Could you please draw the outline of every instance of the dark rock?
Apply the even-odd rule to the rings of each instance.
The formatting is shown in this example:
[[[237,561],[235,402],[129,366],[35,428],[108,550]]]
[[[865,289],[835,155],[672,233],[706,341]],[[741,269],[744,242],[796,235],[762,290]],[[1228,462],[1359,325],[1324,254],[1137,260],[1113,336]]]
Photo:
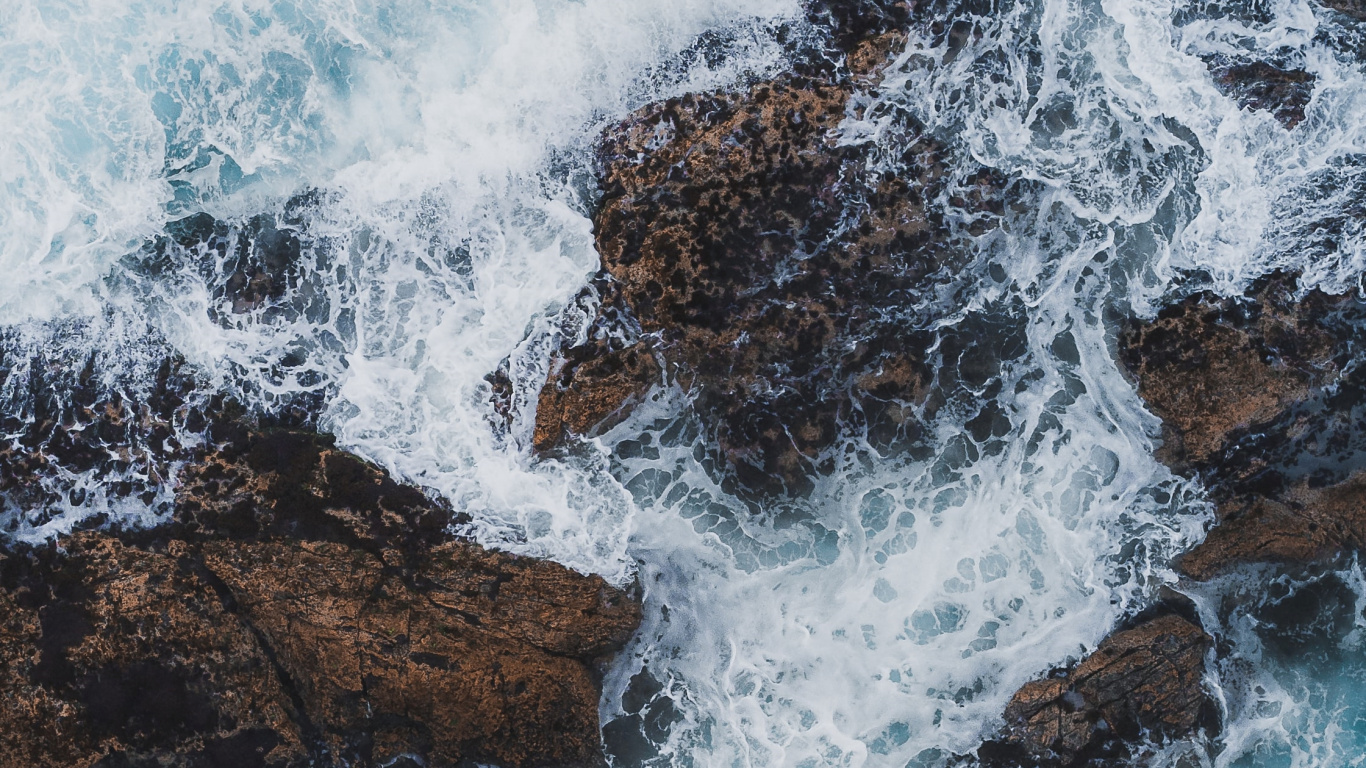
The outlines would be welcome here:
[[[83,531],[41,548],[7,545],[0,560],[0,765],[215,766],[375,765],[409,754],[436,766],[471,761],[509,766],[600,765],[597,663],[626,643],[641,618],[638,603],[618,589],[554,564],[488,551],[448,534],[457,513],[309,431],[254,428],[233,408],[207,412],[203,447],[175,453],[184,462],[170,522],[149,530]]]
[[[1223,57],[1213,57],[1208,63],[1216,85],[1222,93],[1235,99],[1241,108],[1268,111],[1289,130],[1304,120],[1304,110],[1312,96],[1316,81],[1313,75],[1303,70],[1284,68],[1263,61],[1235,62]]]
[[[1180,557],[1175,564],[1179,571],[1198,580],[1208,579],[1239,563],[1265,562],[1284,563],[1330,562],[1344,552],[1361,550],[1366,541],[1366,474],[1359,474],[1342,483],[1323,488],[1314,488],[1302,483],[1272,497],[1256,494],[1247,494],[1222,502],[1216,511],[1217,523],[1202,543]]]
[[[0,690],[0,765],[87,766],[109,752],[133,763],[155,756],[184,762],[213,743],[251,732],[269,736],[272,743],[257,765],[283,765],[303,759],[308,754],[298,712],[249,626],[225,607],[209,583],[181,562],[186,550],[181,542],[158,553],[128,546],[110,535],[86,532],[62,540],[61,549],[13,550],[3,555],[4,584],[0,592]],[[84,593],[76,603],[52,595],[55,581],[77,581]]]
[[[1340,12],[1358,20],[1366,21],[1366,1],[1362,0],[1321,0],[1323,5],[1328,8]]]
[[[1205,656],[1212,646],[1211,638],[1196,624],[1175,612],[1161,611],[1111,635],[1076,667],[1027,684],[1016,693],[1005,710],[1005,735],[978,750],[984,764],[991,766],[1100,766],[1117,764],[1144,740],[1184,739],[1192,736],[1211,719],[1213,703],[1203,685]]]
[[[1153,322],[1131,324],[1120,336],[1120,360],[1138,383],[1139,394],[1164,424],[1164,443],[1158,458],[1176,467],[1209,468],[1220,457],[1222,448],[1237,433],[1270,422],[1292,403],[1302,400],[1312,390],[1335,378],[1332,338],[1319,327],[1332,298],[1316,292],[1302,303],[1295,300],[1293,278],[1277,274],[1257,284],[1245,298],[1224,299],[1207,294],[1196,295],[1163,310]]]
[[[811,0],[806,3],[806,17],[818,28],[830,30],[832,41],[837,49],[846,53],[853,51],[868,40],[892,33],[904,32],[914,17],[917,3],[904,0]]]
[[[664,374],[696,394],[695,406],[714,431],[716,444],[742,486],[767,493],[801,493],[831,459],[823,453],[842,434],[860,430],[911,436],[918,434],[916,406],[924,400],[930,376],[924,356],[931,335],[913,329],[903,311],[931,292],[934,282],[961,265],[962,251],[947,244],[945,225],[925,204],[943,191],[942,147],[929,137],[913,135],[899,164],[908,170],[897,177],[869,174],[866,148],[835,146],[833,132],[843,119],[854,85],[843,79],[789,75],[736,92],[689,95],[648,106],[605,133],[600,148],[602,200],[594,220],[604,271],[598,282],[611,286],[611,299],[603,303],[639,330],[641,350],[633,354],[604,346],[592,332],[588,344],[568,345],[556,358],[537,413],[536,446],[545,451],[564,433],[592,434],[590,422],[615,413],[660,378],[656,361],[663,360]],[[1000,211],[999,181],[984,173],[977,188],[960,201],[964,210],[989,218]],[[898,43],[894,33],[868,42],[855,66],[867,77]]]
[[[1298,296],[1291,276],[1276,274],[1256,283],[1245,296],[1226,299],[1200,294],[1164,310],[1154,321],[1134,324],[1120,337],[1120,359],[1137,380],[1139,393],[1164,423],[1164,443],[1157,456],[1178,470],[1202,477],[1216,505],[1216,524],[1204,542],[1177,560],[1178,570],[1195,579],[1207,579],[1243,562],[1327,562],[1366,543],[1366,521],[1360,513],[1366,487],[1359,470],[1366,452],[1366,432],[1360,427],[1366,406],[1366,384],[1359,364],[1358,331],[1366,317],[1358,300],[1311,291]]]

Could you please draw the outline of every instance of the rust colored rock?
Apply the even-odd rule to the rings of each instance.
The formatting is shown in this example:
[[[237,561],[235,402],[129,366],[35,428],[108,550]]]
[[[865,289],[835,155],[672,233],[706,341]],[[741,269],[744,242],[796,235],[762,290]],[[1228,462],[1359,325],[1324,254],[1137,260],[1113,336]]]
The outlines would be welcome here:
[[[586,660],[623,644],[633,625],[627,620],[605,627],[627,602],[600,585],[590,605],[559,606],[546,594],[548,605],[501,605],[507,598],[487,592],[509,575],[494,567],[485,580],[445,569],[467,559],[457,552],[447,560],[437,555],[420,576],[451,581],[456,591],[414,589],[386,571],[381,557],[334,542],[213,543],[205,547],[205,565],[228,586],[244,613],[261,632],[300,691],[306,709],[333,753],[343,755],[362,751],[361,737],[392,746],[367,758],[380,763],[416,751],[443,765],[466,758],[509,766],[591,764],[598,760],[598,688]],[[506,622],[504,614],[525,614]]]
[[[0,766],[115,766],[162,758],[177,764],[199,764],[218,755],[246,768],[300,764],[308,753],[298,711],[251,628],[224,605],[210,583],[197,572],[180,541],[158,553],[128,546],[106,534],[81,533],[64,540],[61,548],[4,554],[4,582],[0,597]]]
[[[613,425],[644,397],[654,385],[662,381],[663,373],[650,343],[642,341],[616,282],[605,276],[599,276],[583,291],[576,303],[592,314],[592,319],[577,343],[563,345],[555,352],[547,379],[538,396],[533,445],[538,451],[549,451],[560,441],[566,431],[579,436],[590,436]]]
[[[0,571],[0,764],[33,766],[222,765],[269,768],[382,764],[408,754],[437,766],[472,761],[511,766],[601,765],[596,664],[626,644],[640,619],[639,603],[596,577],[583,576],[555,564],[488,551],[446,533],[455,513],[312,433],[281,430],[254,432],[225,425],[218,432],[232,436],[193,456],[178,491],[173,522],[149,531],[78,533],[61,541],[60,548],[7,552]]]
[[[984,761],[991,765],[1085,766],[1106,764],[1143,739],[1179,739],[1193,736],[1210,713],[1211,701],[1203,685],[1204,659],[1213,642],[1200,627],[1175,613],[1164,613],[1112,634],[1077,667],[1025,685],[1015,695],[1005,710],[1006,730],[1002,739],[983,748]]]
[[[1209,579],[1238,564],[1261,562],[1288,563],[1327,562],[1347,551],[1360,550],[1366,542],[1366,474],[1357,474],[1345,482],[1324,488],[1312,488],[1302,483],[1275,498],[1255,494],[1232,499],[1220,505],[1217,511],[1218,522],[1202,543],[1179,558],[1175,566],[1182,573],[1198,580]]]
[[[1216,524],[1203,543],[1177,560],[1176,568],[1194,579],[1209,579],[1239,564],[1257,562],[1300,563],[1329,561],[1366,543],[1366,521],[1361,512],[1366,482],[1359,473],[1366,437],[1360,427],[1366,382],[1354,361],[1355,338],[1363,320],[1361,302],[1316,291],[1297,296],[1291,276],[1277,274],[1258,282],[1245,297],[1222,299],[1198,295],[1163,311],[1154,322],[1137,324],[1120,338],[1121,359],[1137,380],[1140,395],[1163,421],[1165,442],[1157,456],[1178,470],[1200,475],[1217,506]]]
[[[876,85],[881,82],[882,71],[904,47],[906,39],[906,32],[899,30],[893,30],[863,40],[851,50],[846,58],[846,65],[850,72],[860,85]]]
[[[1289,130],[1305,120],[1304,110],[1312,96],[1316,81],[1313,75],[1303,70],[1284,68],[1265,62],[1235,62],[1220,58],[1213,58],[1208,63],[1216,86],[1223,93],[1235,99],[1241,108],[1268,111]]]

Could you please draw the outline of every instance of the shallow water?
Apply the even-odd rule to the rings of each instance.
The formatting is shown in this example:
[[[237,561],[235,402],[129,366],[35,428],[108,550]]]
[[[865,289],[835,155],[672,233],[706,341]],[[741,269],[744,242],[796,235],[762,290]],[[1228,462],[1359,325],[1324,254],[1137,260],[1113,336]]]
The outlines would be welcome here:
[[[982,164],[1012,180],[1003,227],[977,238],[946,196],[935,203],[959,223],[970,259],[963,273],[905,310],[905,323],[936,331],[930,450],[886,457],[856,435],[838,450],[839,468],[803,499],[758,505],[723,491],[683,392],[661,388],[630,418],[567,459],[535,461],[529,451],[532,408],[553,344],[582,320],[568,304],[598,266],[591,230],[593,141],[602,128],[652,100],[779,72],[806,29],[796,0],[515,0],[483,2],[13,0],[0,9],[0,268],[5,370],[22,372],[37,353],[79,372],[89,357],[106,386],[137,391],[167,350],[184,355],[206,380],[267,413],[306,404],[341,443],[467,509],[479,540],[643,587],[646,625],[607,675],[601,715],[616,766],[930,766],[975,748],[997,725],[1006,700],[1024,682],[1087,651],[1161,586],[1177,584],[1167,559],[1200,539],[1210,513],[1202,491],[1152,458],[1159,428],[1112,360],[1116,321],[1201,287],[1231,294],[1273,268],[1292,268],[1331,291],[1357,289],[1366,266],[1366,123],[1360,28],[1304,0],[1231,3],[1027,0],[945,7],[966,35],[941,36],[926,23],[844,127],[844,141],[874,143],[874,163],[898,156],[912,124],[947,142],[949,166],[963,181]],[[1361,574],[1353,570],[1230,602],[1256,575],[1191,591],[1209,625],[1240,649],[1211,682],[1226,706],[1225,735],[1177,760],[1225,766],[1356,766],[1366,750]],[[1200,55],[1289,60],[1318,77],[1304,122],[1292,131],[1218,92]],[[118,498],[94,488],[38,510],[7,498],[5,521],[12,536],[45,538],[94,513],[148,523],[165,514],[165,499]],[[226,289],[239,245],[302,265],[283,295],[238,313]],[[516,390],[512,428],[491,421],[487,375],[507,357]],[[27,413],[23,376],[8,375],[1,392],[6,413]],[[215,249],[195,233],[202,212],[222,222]]]

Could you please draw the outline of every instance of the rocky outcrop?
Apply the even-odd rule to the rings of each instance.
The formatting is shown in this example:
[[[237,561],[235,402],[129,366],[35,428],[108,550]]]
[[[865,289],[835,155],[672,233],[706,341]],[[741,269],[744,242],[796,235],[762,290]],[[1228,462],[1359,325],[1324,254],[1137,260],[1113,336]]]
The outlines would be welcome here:
[[[1218,522],[1201,544],[1178,559],[1177,566],[1182,573],[1201,580],[1213,577],[1235,564],[1259,562],[1294,563],[1330,562],[1343,552],[1361,550],[1366,541],[1366,474],[1358,473],[1343,482],[1318,489],[1303,481],[1271,496],[1251,493],[1229,499],[1220,504],[1217,511]]]
[[[1292,276],[1277,274],[1261,280],[1242,297],[1223,299],[1205,294],[1193,296],[1162,311],[1154,321],[1134,323],[1120,338],[1120,360],[1137,381],[1138,391],[1153,412],[1163,419],[1164,444],[1157,455],[1176,469],[1202,477],[1216,505],[1216,524],[1203,543],[1177,560],[1178,570],[1195,579],[1208,579],[1242,562],[1322,563],[1361,546],[1366,529],[1360,510],[1366,500],[1366,484],[1357,472],[1366,446],[1366,433],[1360,427],[1366,389],[1359,367],[1355,339],[1364,316],[1361,301],[1312,291],[1298,295]]]
[[[596,664],[626,643],[640,619],[639,604],[617,588],[550,563],[485,550],[447,533],[458,514],[308,431],[251,428],[243,418],[218,411],[205,425],[203,445],[179,454],[185,462],[169,521],[149,530],[84,530],[41,546],[6,545],[0,563],[0,764],[32,766],[264,766],[416,764],[453,765],[466,761],[512,766],[601,764]]]
[[[1366,380],[1358,370],[1355,337],[1366,315],[1366,307],[1356,299],[1297,289],[1295,276],[1277,273],[1256,282],[1245,295],[1228,299],[1201,292],[1167,307],[1151,320],[1131,321],[1118,336],[1118,358],[1151,411],[1163,420],[1162,442],[1156,456],[1177,471],[1202,478],[1217,506],[1216,523],[1203,543],[1176,559],[1175,568],[1192,579],[1209,579],[1239,564],[1257,562],[1298,563],[1326,562],[1366,542],[1366,477],[1357,471],[1366,452],[1366,432],[1359,428],[1366,408]],[[1169,601],[1114,634],[1073,670],[1028,684],[1015,695],[1006,711],[1004,737],[982,748],[988,765],[1100,766],[1128,756],[1146,740],[1185,739],[1217,721],[1201,682],[1204,658],[1213,643],[1195,623],[1191,611]]]
[[[1268,111],[1289,130],[1305,119],[1305,108],[1312,97],[1316,81],[1314,75],[1301,69],[1280,66],[1262,61],[1234,61],[1224,57],[1212,57],[1208,63],[1215,85],[1222,93],[1233,98],[1241,108]]]
[[[1366,3],[1361,0],[1321,0],[1322,4],[1326,7],[1340,12],[1358,20],[1366,21]]]
[[[840,434],[863,433],[874,446],[885,449],[914,439],[919,431],[916,409],[927,393],[929,335],[909,328],[901,310],[927,295],[937,279],[961,265],[962,251],[947,243],[946,226],[925,202],[947,191],[939,159],[944,149],[928,136],[912,137],[896,175],[871,173],[866,148],[836,145],[834,136],[859,77],[868,77],[896,46],[896,35],[882,29],[906,9],[891,2],[858,17],[857,34],[839,44],[851,50],[852,75],[787,75],[734,92],[692,94],[648,106],[605,133],[599,151],[603,198],[593,221],[604,270],[593,290],[640,340],[617,348],[601,340],[632,335],[591,330],[585,343],[572,339],[555,357],[536,414],[536,448],[547,451],[566,433],[584,435],[666,377],[696,394],[696,404],[741,487],[768,493],[801,492],[831,460],[825,453]],[[980,185],[961,194],[962,209],[986,223],[999,208],[999,181],[984,173]],[[841,17],[858,4],[816,4],[813,14]]]
[[[1280,274],[1260,282],[1245,298],[1225,299],[1201,293],[1162,310],[1152,322],[1133,323],[1120,335],[1120,361],[1137,381],[1139,395],[1164,422],[1164,442],[1158,457],[1175,466],[1208,469],[1220,461],[1225,445],[1271,420],[1336,377],[1333,338],[1321,327],[1336,300],[1317,292],[1300,302],[1294,298],[1294,279]]]
[[[979,754],[986,766],[1099,766],[1116,764],[1145,741],[1191,738],[1202,727],[1217,721],[1213,703],[1203,685],[1205,657],[1213,641],[1197,624],[1177,613],[1162,608],[1109,636],[1093,653],[1074,667],[1027,684],[1016,693],[1005,710],[1006,728],[1003,737],[982,747]]]

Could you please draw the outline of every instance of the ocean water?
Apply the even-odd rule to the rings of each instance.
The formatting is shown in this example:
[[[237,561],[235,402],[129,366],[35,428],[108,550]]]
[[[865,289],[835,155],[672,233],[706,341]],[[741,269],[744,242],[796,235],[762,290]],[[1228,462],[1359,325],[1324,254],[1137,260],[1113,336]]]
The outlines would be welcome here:
[[[529,452],[532,410],[552,346],[584,320],[571,301],[598,266],[591,230],[594,139],[604,127],[659,97],[728,86],[781,71],[809,30],[796,0],[9,0],[0,7],[0,315],[6,371],[20,370],[40,352],[54,369],[90,367],[105,386],[137,392],[167,353],[181,354],[203,379],[266,414],[304,405],[345,445],[470,512],[470,533],[489,545],[544,557],[643,589],[646,623],[606,676],[600,714],[614,766],[934,766],[972,750],[998,726],[1005,701],[1023,683],[1094,648],[1114,624],[1166,585],[1190,593],[1211,630],[1237,647],[1210,675],[1225,715],[1223,735],[1163,752],[1159,765],[1348,766],[1366,762],[1366,656],[1362,644],[1366,585],[1357,566],[1311,581],[1256,571],[1197,588],[1178,582],[1167,561],[1200,539],[1211,513],[1203,491],[1153,459],[1159,426],[1112,360],[1116,322],[1197,288],[1233,293],[1270,269],[1289,268],[1331,291],[1360,290],[1366,259],[1365,28],[1307,1],[1003,0],[927,5],[962,34],[944,36],[929,22],[908,29],[908,46],[843,124],[843,139],[896,158],[913,123],[947,142],[949,170],[963,179],[985,164],[1013,181],[1002,228],[968,240],[969,265],[954,283],[905,314],[937,332],[932,452],[887,457],[854,436],[838,448],[839,468],[805,498],[759,504],[726,494],[707,464],[705,439],[681,390],[659,387],[629,419],[566,458],[538,460]],[[1293,131],[1219,93],[1201,56],[1288,61],[1318,78],[1304,122]],[[84,491],[39,511],[7,498],[2,520],[10,536],[43,539],[95,514],[148,525],[165,515],[165,498],[118,498],[76,476]],[[297,268],[279,295],[235,313],[228,288],[238,247],[283,253]],[[494,423],[486,377],[507,358],[515,389],[511,428]],[[24,413],[27,394],[13,374],[0,387],[6,413]],[[190,235],[209,232],[202,213],[219,222],[217,249]]]

